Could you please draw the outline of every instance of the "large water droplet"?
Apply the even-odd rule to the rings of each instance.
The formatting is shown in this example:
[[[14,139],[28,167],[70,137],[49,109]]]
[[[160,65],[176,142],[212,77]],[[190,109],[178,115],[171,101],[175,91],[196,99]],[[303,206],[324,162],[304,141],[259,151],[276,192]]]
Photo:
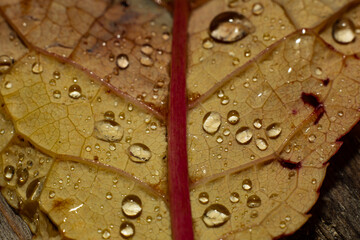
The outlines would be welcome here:
[[[225,12],[221,13],[214,18],[211,22],[209,27],[210,35],[213,39],[217,41],[226,43],[230,43],[241,40],[245,37],[251,32],[253,31],[253,26],[249,19],[242,15],[236,12],[228,11],[230,12]]]
[[[29,175],[29,173],[27,169],[25,168],[19,168],[16,172],[17,178],[18,176],[17,184],[21,186],[25,184],[27,182]]]
[[[232,111],[229,111],[227,115],[227,119],[230,124],[234,125],[238,123],[240,119],[238,111],[234,110],[230,110]]]
[[[116,64],[119,68],[123,70],[124,69],[126,69],[129,65],[129,59],[127,55],[125,54],[121,54],[117,56],[116,60]]]
[[[249,179],[244,179],[242,183],[242,188],[246,191],[250,191],[252,188],[252,181]]]
[[[95,122],[94,129],[94,136],[99,139],[104,141],[111,142],[117,142],[121,140],[122,139],[124,130],[123,129],[117,122],[110,120],[103,120]]]
[[[9,165],[5,167],[4,170],[4,179],[7,181],[11,181],[13,177],[15,172],[15,168],[13,166]]]
[[[257,138],[255,142],[258,149],[263,151],[267,149],[268,147],[268,145],[265,139],[261,138]]]
[[[120,235],[124,238],[126,239],[131,237],[134,236],[135,232],[135,226],[130,222],[123,222],[120,226]]]
[[[238,143],[243,144],[248,144],[251,140],[253,136],[253,134],[249,128],[247,127],[242,127],[236,132],[236,136],[235,136]]]
[[[75,99],[79,99],[81,97],[82,93],[81,87],[79,85],[75,84],[74,84],[70,86],[69,89],[69,93],[68,93],[71,98]]]
[[[32,66],[32,72],[36,74],[39,74],[43,72],[43,68],[41,64],[39,62],[35,62]]]
[[[128,153],[130,157],[131,161],[138,163],[143,163],[147,162],[151,158],[152,154],[149,148],[145,145],[141,143],[134,143],[136,144],[132,144],[128,149]]]
[[[213,134],[217,132],[221,124],[221,115],[217,112],[209,112],[204,116],[203,121],[203,128],[205,131],[206,132],[210,134]]]
[[[122,210],[125,216],[129,217],[130,218],[134,218],[139,217],[142,211],[142,203],[139,197],[135,195],[129,195],[125,197],[122,202]]]
[[[279,137],[280,133],[281,135],[282,130],[280,126],[276,123],[274,123],[270,125],[266,128],[266,135],[270,138],[274,139],[278,137]]]
[[[200,193],[198,197],[198,201],[202,204],[207,204],[209,201],[209,197],[208,193],[204,192]]]
[[[218,227],[226,223],[230,218],[230,213],[228,209],[224,206],[220,204],[214,204],[206,208],[202,217],[203,222],[204,222],[207,227]]]
[[[247,206],[250,208],[255,208],[260,206],[261,204],[261,198],[260,200],[259,196],[255,195],[252,195],[248,197],[247,202]]]
[[[13,63],[12,59],[10,57],[6,55],[2,55],[1,57],[0,55],[0,74],[3,74],[8,72],[11,68],[13,64]]]
[[[335,21],[332,27],[332,34],[333,38],[337,43],[344,44],[348,44],[354,41],[356,37],[355,32],[355,27],[352,21],[348,19],[344,18],[343,19],[339,19]]]

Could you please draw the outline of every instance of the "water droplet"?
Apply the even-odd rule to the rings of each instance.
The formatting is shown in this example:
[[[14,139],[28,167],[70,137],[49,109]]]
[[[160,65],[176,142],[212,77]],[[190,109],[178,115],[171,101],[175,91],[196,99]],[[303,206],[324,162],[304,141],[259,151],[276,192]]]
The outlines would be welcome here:
[[[149,44],[144,44],[143,46],[142,44],[141,51],[142,53],[148,55],[150,55],[153,51],[153,47]]]
[[[79,99],[81,97],[82,93],[81,87],[79,85],[75,84],[74,84],[70,86],[69,89],[69,96],[74,99]]]
[[[53,77],[56,79],[60,79],[61,76],[60,72],[56,71],[53,72]]]
[[[15,172],[15,168],[13,166],[9,165],[5,167],[4,170],[4,179],[7,181],[11,181],[13,177]]]
[[[164,32],[162,35],[162,39],[164,40],[168,40],[170,37],[170,33],[168,32]]]
[[[256,129],[260,129],[262,126],[262,120],[260,119],[255,119],[253,123],[253,125]]]
[[[244,56],[246,57],[250,57],[251,55],[251,51],[248,49],[244,51]]]
[[[123,222],[120,226],[120,235],[124,238],[126,239],[131,237],[134,236],[135,232],[135,226],[130,222]]]
[[[343,117],[344,113],[343,111],[340,111],[336,114],[340,117]]]
[[[311,182],[314,186],[317,182],[317,181],[314,177]]]
[[[248,144],[251,140],[253,136],[253,134],[249,128],[247,127],[242,127],[236,132],[236,136],[235,137],[238,143],[243,144]]]
[[[143,65],[149,67],[147,66],[152,66],[154,62],[153,61],[149,56],[142,56],[140,59],[140,63]]]
[[[124,132],[123,128],[116,122],[111,120],[103,120],[95,122],[94,129],[94,133],[93,131],[94,136],[100,140],[106,141],[109,142],[117,142],[121,140],[123,136]]]
[[[214,18],[211,22],[209,27],[210,35],[213,39],[220,42],[229,43],[235,42],[240,40],[247,36],[251,32],[253,31],[253,26],[249,19],[242,15],[236,12],[228,11],[230,12],[225,12],[221,13]]]
[[[107,120],[111,120],[114,121],[115,120],[115,116],[114,112],[110,111],[106,111],[104,114],[104,118]]]
[[[104,230],[103,230],[102,234],[102,238],[105,239],[109,239],[111,236],[110,230],[106,229]]]
[[[243,190],[248,191],[250,191],[252,188],[252,181],[249,179],[244,179],[242,183],[242,186]]]
[[[207,204],[209,201],[209,197],[208,193],[204,192],[200,193],[198,197],[198,201],[202,204]]]
[[[56,99],[60,99],[61,97],[61,92],[58,90],[54,90],[53,93],[53,97]]]
[[[223,142],[223,138],[220,136],[218,136],[216,140],[218,144],[219,143],[222,143]]]
[[[274,123],[270,125],[266,128],[266,135],[270,138],[274,139],[278,137],[279,137],[280,133],[281,135],[282,130],[280,126],[276,123]]]
[[[50,79],[49,81],[49,85],[54,86],[56,86],[56,81],[54,79]]]
[[[280,226],[281,229],[284,229],[286,226],[286,222],[282,221],[281,221],[279,226]]]
[[[122,202],[122,210],[125,216],[129,217],[130,218],[134,218],[139,217],[142,211],[142,203],[139,197],[135,195],[129,195],[125,197]]]
[[[4,85],[6,89],[11,89],[13,85],[12,84],[11,82],[7,81],[7,83],[6,81]]]
[[[227,105],[229,102],[230,101],[228,96],[225,96],[221,98],[221,104],[223,105]]]
[[[229,8],[233,8],[238,6],[239,2],[239,0],[229,0],[228,5]]]
[[[230,131],[230,130],[226,128],[226,130],[225,128],[223,132],[224,136],[229,136],[231,132]]]
[[[128,153],[131,160],[132,161],[138,163],[143,163],[147,162],[151,158],[152,154],[149,148],[145,145],[141,143],[134,143],[136,144],[132,144],[128,149]]]
[[[112,193],[111,192],[107,192],[106,194],[106,198],[107,200],[111,200],[113,197]]]
[[[230,213],[228,209],[224,206],[219,204],[214,204],[206,208],[202,217],[203,222],[204,222],[207,227],[218,227],[226,223],[230,218]]]
[[[356,37],[355,32],[355,27],[352,21],[348,19],[344,18],[343,19],[339,19],[335,21],[332,27],[332,34],[333,38],[337,43],[344,44],[348,44],[354,41]]]
[[[17,184],[21,186],[22,185],[23,185],[27,182],[29,175],[29,173],[27,169],[25,168],[19,168],[16,172],[17,178],[18,176]]]
[[[10,57],[6,55],[2,55],[1,57],[0,55],[0,74],[3,74],[8,72],[11,68],[13,64],[13,63],[12,59]]]
[[[123,70],[124,69],[126,69],[129,65],[129,59],[127,55],[125,54],[121,54],[117,56],[116,60],[116,64],[119,68]]]
[[[321,74],[323,73],[321,68],[317,67],[315,70],[315,74],[319,76],[319,75],[323,75]]]
[[[56,195],[54,191],[49,191],[49,198],[51,198],[51,199],[55,197],[55,195]]]
[[[232,203],[236,203],[239,202],[240,198],[239,194],[237,192],[233,192],[232,194],[231,192],[230,198],[229,198]]]
[[[239,114],[236,110],[233,110],[229,111],[227,115],[227,119],[230,124],[234,125],[238,123],[240,119]]]
[[[311,143],[314,143],[316,139],[316,136],[313,134],[312,134],[308,137],[308,141]]]
[[[286,216],[285,219],[286,221],[290,221],[291,219],[291,217],[290,216]]]
[[[247,202],[247,206],[250,208],[255,208],[260,206],[261,204],[261,198],[260,200],[259,196],[255,195],[252,195],[248,197]]]
[[[221,115],[217,112],[209,112],[204,116],[203,121],[203,128],[205,131],[206,132],[210,134],[213,134],[217,132],[221,124]]]
[[[255,140],[256,144],[256,145],[258,149],[263,151],[267,149],[268,147],[268,145],[265,139],[261,138],[259,138]]]
[[[212,39],[210,38],[205,38],[202,43],[203,48],[206,49],[210,49],[214,47],[214,44]]]
[[[260,3],[255,3],[252,7],[252,13],[257,16],[262,14],[264,10],[264,6]]]
[[[251,218],[255,218],[258,217],[258,211],[254,210],[252,212],[251,210],[250,216]]]
[[[35,62],[32,66],[32,72],[36,74],[39,74],[43,72],[43,68],[41,64],[39,62]]]

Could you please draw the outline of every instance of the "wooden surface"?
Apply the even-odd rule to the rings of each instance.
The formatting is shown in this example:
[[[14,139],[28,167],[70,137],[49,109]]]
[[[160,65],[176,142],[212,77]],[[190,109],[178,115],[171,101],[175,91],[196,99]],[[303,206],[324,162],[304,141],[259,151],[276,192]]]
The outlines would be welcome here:
[[[320,198],[310,212],[313,216],[309,220],[303,227],[292,236],[285,237],[281,240],[360,240],[360,123],[352,131],[343,138],[344,144],[337,154],[330,160],[330,165],[323,185],[320,191]],[[17,235],[10,229],[12,229],[0,211],[0,240],[6,240],[19,239]],[[12,221],[20,228],[25,229],[22,234],[22,239],[29,239],[29,232],[16,217],[8,207],[6,215],[16,220]],[[2,197],[0,197],[0,209],[2,204]]]

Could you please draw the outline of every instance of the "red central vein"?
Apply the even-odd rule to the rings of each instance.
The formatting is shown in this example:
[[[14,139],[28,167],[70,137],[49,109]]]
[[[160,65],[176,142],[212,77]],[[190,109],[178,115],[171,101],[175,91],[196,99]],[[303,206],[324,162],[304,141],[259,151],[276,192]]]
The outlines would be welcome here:
[[[186,74],[187,40],[187,25],[189,13],[189,8],[188,1],[184,0],[175,0],[174,5],[174,13],[172,51],[172,58],[169,106],[168,127],[168,174],[169,184],[170,206],[171,221],[172,227],[172,235],[174,240],[193,240],[193,234],[191,210],[189,192],[189,187],[186,140],[186,118],[187,110],[186,87]]]

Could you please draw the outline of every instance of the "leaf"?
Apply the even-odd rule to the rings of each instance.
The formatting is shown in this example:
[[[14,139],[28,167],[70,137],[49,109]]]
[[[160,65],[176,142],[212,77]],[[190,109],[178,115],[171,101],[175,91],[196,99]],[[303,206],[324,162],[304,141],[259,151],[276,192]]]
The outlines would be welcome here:
[[[160,5],[144,0],[122,1],[4,1],[0,2],[2,16],[0,22],[1,59],[0,158],[2,194],[28,224],[36,239],[185,239],[193,239],[190,215],[193,221],[194,239],[272,239],[293,233],[307,221],[309,211],[316,201],[325,175],[328,160],[341,147],[340,137],[347,133],[359,120],[359,62],[357,54],[358,40],[355,27],[351,23],[357,20],[359,7],[354,7],[356,1],[237,1],[231,0],[193,1],[188,30],[189,38],[188,53],[185,49],[187,5],[186,1],[155,1]],[[237,38],[216,28],[229,16],[240,21]],[[185,78],[186,56],[188,60],[186,76],[189,108],[186,113]],[[171,82],[169,93],[171,43],[173,44]],[[174,27],[170,13],[158,5],[173,8]],[[187,134],[184,128],[187,113]]]

